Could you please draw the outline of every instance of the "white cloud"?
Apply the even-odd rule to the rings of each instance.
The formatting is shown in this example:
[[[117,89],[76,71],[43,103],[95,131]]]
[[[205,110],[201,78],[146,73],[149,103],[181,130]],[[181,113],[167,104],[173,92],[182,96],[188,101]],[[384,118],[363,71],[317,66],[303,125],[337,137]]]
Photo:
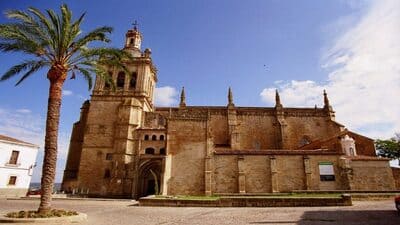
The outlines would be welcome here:
[[[163,86],[165,87],[160,87],[155,89],[155,105],[158,106],[171,106],[177,103],[177,98],[176,100],[177,94],[176,88],[168,86]]]
[[[69,96],[73,95],[73,92],[70,90],[63,90],[62,93],[63,96]]]
[[[21,113],[27,114],[32,112],[30,111],[32,110],[26,109],[17,109],[16,112]]]
[[[351,27],[342,32],[334,39],[332,44],[322,57],[323,61],[322,67],[328,70],[329,75],[325,83],[319,83],[312,81],[292,81],[284,83],[276,83],[274,87],[265,88],[260,94],[263,101],[269,103],[273,102],[275,86],[280,89],[282,102],[285,106],[314,106],[314,104],[322,105],[322,90],[327,89],[330,101],[336,111],[337,120],[352,129],[374,138],[380,137],[385,138],[393,136],[395,132],[400,132],[400,106],[398,98],[400,93],[400,0],[384,0],[370,2],[367,9],[360,19]]]

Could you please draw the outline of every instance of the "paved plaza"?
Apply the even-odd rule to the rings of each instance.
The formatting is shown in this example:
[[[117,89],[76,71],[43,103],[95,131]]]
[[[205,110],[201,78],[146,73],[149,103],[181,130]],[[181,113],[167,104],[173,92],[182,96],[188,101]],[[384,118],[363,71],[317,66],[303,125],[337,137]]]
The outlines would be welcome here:
[[[290,208],[286,207],[278,208],[196,208],[192,207],[188,208],[164,207],[142,207],[134,206],[132,201],[105,201],[83,200],[55,200],[53,204],[55,208],[61,208],[79,211],[88,214],[88,221],[80,224],[112,225],[138,224],[142,225],[147,224],[180,224],[184,225],[193,224],[269,224],[296,225],[400,225],[400,215],[395,210],[393,201],[362,201],[354,202],[354,205],[349,207],[296,207]],[[3,213],[9,211],[24,209],[33,209],[37,207],[39,202],[38,200],[10,200],[0,199],[0,212]]]

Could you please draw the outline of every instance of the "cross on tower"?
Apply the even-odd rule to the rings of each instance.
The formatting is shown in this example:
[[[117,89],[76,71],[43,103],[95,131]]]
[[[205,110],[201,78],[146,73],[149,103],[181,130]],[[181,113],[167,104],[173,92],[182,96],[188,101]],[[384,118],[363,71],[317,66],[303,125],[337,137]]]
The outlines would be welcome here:
[[[134,23],[131,24],[134,25],[134,30],[137,30],[137,26],[139,25],[137,22],[137,20],[135,20]]]

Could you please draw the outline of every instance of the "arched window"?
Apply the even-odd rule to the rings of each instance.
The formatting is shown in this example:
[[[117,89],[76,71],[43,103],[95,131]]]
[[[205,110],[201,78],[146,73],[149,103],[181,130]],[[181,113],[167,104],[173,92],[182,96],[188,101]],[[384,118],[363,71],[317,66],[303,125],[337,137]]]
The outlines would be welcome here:
[[[130,44],[133,44],[134,40],[132,37],[130,40]]]
[[[161,148],[160,151],[160,155],[166,155],[166,151],[165,148]]]
[[[144,140],[149,140],[149,135],[145,135],[144,138]]]
[[[124,87],[125,77],[125,73],[123,72],[119,72],[117,78],[117,86],[118,88],[122,88]]]
[[[155,151],[154,148],[146,148],[145,150],[145,154],[154,154]]]
[[[160,135],[160,139],[158,139],[163,141],[164,139],[164,135]]]
[[[157,140],[157,136],[156,135],[152,135],[152,140]]]
[[[351,157],[352,156],[356,155],[354,154],[354,150],[351,146],[349,149]]]
[[[307,136],[303,136],[301,140],[299,141],[299,145],[300,147],[308,144],[311,143],[310,138]]]
[[[136,88],[137,74],[136,72],[133,72],[130,79],[130,83],[129,85],[130,89],[134,89]]]

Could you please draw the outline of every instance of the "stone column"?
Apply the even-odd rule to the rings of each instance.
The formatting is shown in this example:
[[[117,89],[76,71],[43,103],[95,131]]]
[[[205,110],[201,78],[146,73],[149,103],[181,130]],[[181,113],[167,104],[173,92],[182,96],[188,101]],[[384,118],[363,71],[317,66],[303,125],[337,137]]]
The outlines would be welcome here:
[[[304,164],[304,168],[306,180],[305,184],[306,186],[306,190],[310,190],[311,188],[311,177],[312,173],[310,165],[309,157],[308,156],[304,156],[303,159]]]
[[[205,166],[205,195],[209,196],[212,195],[212,186],[213,180],[212,182],[213,176],[212,177],[213,166],[213,142],[211,132],[211,127],[209,123],[211,121],[208,119],[206,123],[206,147]],[[208,112],[208,118],[210,118],[210,112]]]
[[[243,156],[239,156],[238,159],[238,187],[239,193],[246,193],[245,186],[246,186],[245,181],[245,174],[243,166],[244,161],[244,157]]]
[[[275,156],[271,156],[270,159],[271,176],[271,189],[273,193],[279,192],[278,187],[277,171],[276,160]]]
[[[237,113],[235,108],[233,107],[235,106],[228,106],[228,111],[227,115],[228,123],[229,141],[231,146],[231,149],[240,149],[240,144],[239,140],[240,140],[238,129],[238,125],[239,125],[237,118]]]
[[[206,156],[205,161],[205,195],[207,196],[211,196],[212,194],[212,187],[211,189],[212,177],[211,162],[212,158],[210,156]]]

